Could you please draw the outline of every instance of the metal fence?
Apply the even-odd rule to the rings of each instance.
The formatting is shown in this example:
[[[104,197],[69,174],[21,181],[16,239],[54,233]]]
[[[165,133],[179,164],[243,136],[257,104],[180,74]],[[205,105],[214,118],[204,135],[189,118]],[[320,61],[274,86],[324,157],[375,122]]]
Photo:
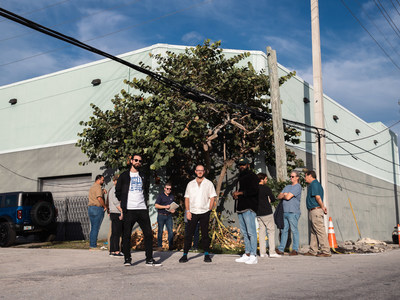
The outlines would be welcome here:
[[[90,223],[88,215],[88,196],[75,196],[73,197],[67,197],[63,200],[55,200],[55,205],[58,210],[57,225],[57,240],[88,240],[90,231]]]

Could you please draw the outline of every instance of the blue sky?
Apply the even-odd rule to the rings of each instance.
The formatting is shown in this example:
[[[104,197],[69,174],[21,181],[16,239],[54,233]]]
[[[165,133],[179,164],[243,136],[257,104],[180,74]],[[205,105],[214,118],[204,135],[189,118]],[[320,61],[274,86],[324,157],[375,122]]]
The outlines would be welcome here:
[[[279,63],[291,70],[295,70],[299,76],[312,84],[310,0],[167,0],[82,0],[1,0],[0,6],[34,21],[71,36],[110,53],[116,55],[159,43],[194,46],[202,43],[204,39],[221,40],[223,48],[264,51],[268,45],[276,50]],[[324,93],[363,119],[368,122],[381,121],[389,126],[398,120],[400,115],[400,49],[400,32],[393,30],[376,5],[377,1],[347,0],[319,0]],[[100,59],[100,57],[38,33],[0,17],[0,86],[57,71]],[[379,0],[394,23],[394,29],[400,28],[400,0]],[[389,55],[390,60],[346,8],[343,2],[347,5]],[[395,126],[394,131],[400,132]]]

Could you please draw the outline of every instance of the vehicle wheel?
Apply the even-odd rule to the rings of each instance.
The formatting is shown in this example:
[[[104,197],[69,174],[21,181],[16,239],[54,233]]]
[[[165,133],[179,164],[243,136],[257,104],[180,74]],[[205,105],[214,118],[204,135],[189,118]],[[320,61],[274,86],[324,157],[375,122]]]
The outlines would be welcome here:
[[[55,208],[51,203],[43,201],[36,203],[32,208],[31,213],[31,217],[34,224],[38,226],[43,227],[47,226],[53,222],[55,218],[56,212],[55,213]]]
[[[0,246],[2,247],[6,247],[10,246],[15,243],[16,237],[16,233],[14,229],[12,227],[11,223],[7,222],[1,222],[0,225]]]

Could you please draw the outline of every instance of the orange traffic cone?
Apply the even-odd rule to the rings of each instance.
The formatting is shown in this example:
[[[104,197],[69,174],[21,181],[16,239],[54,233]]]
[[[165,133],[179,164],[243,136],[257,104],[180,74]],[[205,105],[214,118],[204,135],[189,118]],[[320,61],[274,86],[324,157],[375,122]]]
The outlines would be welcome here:
[[[335,235],[334,229],[333,222],[331,217],[329,217],[328,234],[328,241],[329,239],[330,248],[337,249],[335,248],[339,248],[338,247]]]

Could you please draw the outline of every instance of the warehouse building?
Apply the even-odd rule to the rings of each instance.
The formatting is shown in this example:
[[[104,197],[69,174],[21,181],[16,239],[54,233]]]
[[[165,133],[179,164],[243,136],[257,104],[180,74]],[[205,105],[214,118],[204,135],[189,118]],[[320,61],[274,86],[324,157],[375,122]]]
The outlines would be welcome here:
[[[2,183],[0,192],[21,191],[52,191],[60,212],[59,223],[70,224],[70,228],[81,228],[81,234],[70,234],[68,227],[61,235],[72,238],[86,237],[89,226],[81,221],[85,216],[85,204],[80,199],[86,196],[97,174],[104,174],[109,181],[112,171],[99,164],[79,165],[87,158],[75,144],[82,129],[78,122],[88,119],[92,113],[91,102],[103,109],[112,109],[111,99],[123,89],[130,91],[122,80],[143,77],[140,73],[108,59],[104,59],[77,67],[0,87],[0,120],[1,124],[0,139],[0,179]],[[398,195],[399,171],[399,159],[396,134],[380,122],[367,123],[329,97],[324,95],[326,128],[330,133],[327,141],[329,210],[334,222],[336,235],[339,240],[357,239],[361,236],[390,241],[393,228],[399,221]],[[283,118],[311,125],[313,124],[313,91],[311,86],[296,75],[280,87]],[[155,69],[155,62],[148,54],[162,54],[166,51],[183,52],[186,47],[162,44],[152,46],[118,56],[136,65],[141,61]],[[305,162],[307,169],[315,168],[314,156],[317,146],[314,135],[303,131],[300,145],[287,144]],[[302,215],[299,222],[300,234],[300,244],[308,244],[307,212],[305,206],[306,188],[303,192]],[[268,70],[266,53],[251,50],[248,59],[257,71]],[[101,232],[102,238],[107,235],[109,224],[105,217]],[[244,51],[227,49],[223,51],[228,57]],[[256,168],[260,171],[267,171],[262,161],[257,160]],[[285,67],[278,65],[280,77],[290,72]],[[154,224],[156,219],[156,213],[153,204],[150,209]],[[150,204],[154,203],[155,194],[150,196]]]

